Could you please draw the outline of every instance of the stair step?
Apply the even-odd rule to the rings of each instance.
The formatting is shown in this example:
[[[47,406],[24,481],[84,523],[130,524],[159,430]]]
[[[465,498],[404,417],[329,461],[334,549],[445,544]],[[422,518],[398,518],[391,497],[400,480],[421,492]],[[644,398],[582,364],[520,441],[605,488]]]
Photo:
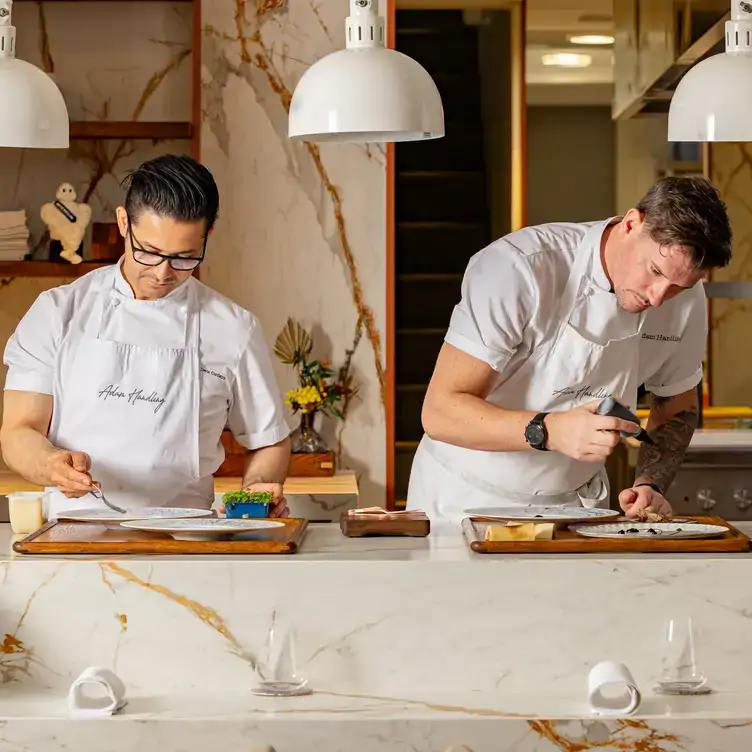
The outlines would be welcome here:
[[[461,299],[461,275],[417,275],[413,276],[398,277],[396,285],[396,319],[401,328],[434,328],[447,327],[454,307]]]
[[[486,200],[486,176],[480,171],[444,171],[440,172],[410,171],[396,175],[395,206],[396,221],[435,221],[480,222],[486,221],[488,216]]]
[[[399,441],[419,441],[423,434],[421,418],[422,407],[426,392],[414,391],[400,391],[396,393],[395,408],[395,438]]]
[[[443,138],[421,141],[400,143],[395,153],[395,168],[397,172],[412,171],[483,171],[485,167],[482,126],[480,120],[473,122],[446,122],[446,134]],[[450,111],[447,107],[444,112]]]
[[[490,243],[490,232],[486,223],[428,222],[402,222],[396,226],[395,255],[397,273],[464,273],[470,258]]]
[[[395,376],[397,384],[412,384],[429,383],[446,333],[446,327],[439,329],[397,329],[395,339]]]

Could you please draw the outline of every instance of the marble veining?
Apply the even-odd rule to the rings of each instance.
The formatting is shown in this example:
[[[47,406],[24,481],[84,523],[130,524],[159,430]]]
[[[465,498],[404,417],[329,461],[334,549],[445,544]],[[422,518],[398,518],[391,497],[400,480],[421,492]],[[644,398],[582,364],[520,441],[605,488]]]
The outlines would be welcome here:
[[[234,748],[308,752],[317,746],[327,750],[447,752],[456,744],[477,752],[577,752],[593,749],[617,752],[736,752],[749,746],[752,699],[752,657],[746,648],[752,635],[752,610],[745,588],[752,555],[528,556],[493,557],[471,554],[456,528],[438,526],[427,539],[346,539],[333,524],[313,524],[300,554],[289,557],[23,557],[11,554],[8,525],[0,525],[0,638],[0,749],[72,749],[102,752],[205,749],[208,742]],[[697,658],[715,692],[701,697],[664,697],[651,690],[660,666],[663,619],[691,614],[696,626]],[[297,629],[297,667],[315,693],[285,700],[250,695],[272,614]],[[122,714],[108,720],[69,723],[65,696],[72,680],[89,664],[113,668],[127,685],[129,702]],[[590,666],[606,658],[626,662],[642,690],[643,702],[635,716],[624,719],[595,718],[587,706],[585,684]],[[104,723],[116,724],[118,733],[110,733]]]
[[[288,114],[293,88],[305,69],[320,57],[344,45],[345,8],[339,2],[280,2],[276,0],[254,3],[238,0],[232,4],[210,0],[202,4],[202,159],[216,175],[223,195],[223,216],[212,239],[223,251],[207,261],[205,280],[255,312],[260,318],[270,343],[289,314],[312,326],[318,355],[338,365],[351,353],[354,375],[361,389],[350,405],[344,426],[327,420],[323,431],[343,466],[360,473],[361,492],[366,503],[384,503],[385,453],[373,451],[373,445],[384,446],[385,364],[381,330],[385,314],[385,154],[381,148],[344,144],[319,144],[291,141],[287,135]],[[277,373],[284,390],[293,384],[291,370],[278,366]]]

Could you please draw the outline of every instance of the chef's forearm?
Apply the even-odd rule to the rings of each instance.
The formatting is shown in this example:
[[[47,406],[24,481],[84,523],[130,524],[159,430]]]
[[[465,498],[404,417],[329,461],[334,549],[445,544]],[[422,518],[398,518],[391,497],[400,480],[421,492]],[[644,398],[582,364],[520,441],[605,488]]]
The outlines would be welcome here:
[[[243,487],[258,483],[284,483],[289,469],[291,449],[291,439],[287,438],[277,444],[251,451],[246,455],[243,478]]]
[[[36,485],[47,486],[53,485],[50,475],[50,460],[59,450],[51,444],[48,439],[36,430],[27,426],[18,426],[11,428],[3,427],[0,437],[3,458],[7,466],[22,477],[28,482]]]
[[[523,451],[532,449],[525,439],[525,427],[536,416],[535,412],[507,410],[498,407],[475,395],[456,392],[440,397],[432,397],[430,389],[423,406],[422,417],[423,427],[427,435],[434,440],[480,451]]]
[[[635,483],[654,483],[665,493],[671,484],[684,456],[698,423],[699,404],[697,392],[695,388],[684,393],[670,397],[653,397],[647,428],[648,432],[655,443],[653,446],[643,443],[640,449]]]

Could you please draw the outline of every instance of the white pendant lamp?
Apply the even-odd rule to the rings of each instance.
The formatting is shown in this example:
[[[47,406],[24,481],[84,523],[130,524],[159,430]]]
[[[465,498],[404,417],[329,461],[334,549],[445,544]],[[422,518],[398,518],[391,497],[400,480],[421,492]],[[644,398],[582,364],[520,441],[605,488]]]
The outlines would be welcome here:
[[[11,14],[12,0],[0,0],[0,147],[33,148],[69,148],[69,123],[67,110],[62,94],[51,78],[39,68],[15,57],[15,29],[11,24]]]
[[[669,111],[668,138],[669,142],[752,142],[752,3],[744,0],[731,0],[731,20],[726,23],[726,53],[712,56],[691,68],[681,80],[673,96]]]
[[[289,114],[289,138],[306,141],[323,142],[387,142],[432,139],[444,136],[444,119],[441,99],[433,79],[421,65],[406,55],[385,47],[384,19],[373,12],[372,3],[379,0],[350,0],[350,15],[346,21],[346,48],[330,54],[318,61],[303,74],[293,94]]]

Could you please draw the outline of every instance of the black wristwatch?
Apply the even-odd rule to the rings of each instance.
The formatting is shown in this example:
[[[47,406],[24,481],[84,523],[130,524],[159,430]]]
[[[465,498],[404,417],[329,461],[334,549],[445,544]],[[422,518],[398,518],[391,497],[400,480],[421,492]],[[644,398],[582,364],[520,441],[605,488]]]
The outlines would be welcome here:
[[[659,486],[653,483],[647,482],[642,482],[644,483],[636,484],[633,488],[644,486],[650,487],[654,491],[663,496],[663,492]]]
[[[540,451],[548,451],[547,442],[548,444],[548,432],[544,422],[545,417],[550,413],[538,413],[528,424],[525,429],[525,441],[533,448]]]

